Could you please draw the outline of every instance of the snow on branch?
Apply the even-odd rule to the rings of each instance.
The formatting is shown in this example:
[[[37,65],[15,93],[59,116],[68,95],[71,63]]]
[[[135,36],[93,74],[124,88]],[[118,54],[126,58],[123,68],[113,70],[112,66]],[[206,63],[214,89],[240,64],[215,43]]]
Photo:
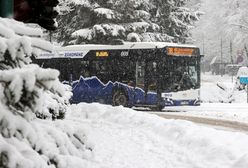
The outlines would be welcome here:
[[[33,113],[37,115],[42,118],[53,118],[62,117],[59,115],[64,115],[66,108],[66,104],[68,103],[64,97],[66,93],[63,84],[58,81],[58,77],[59,73],[57,70],[49,69],[41,69],[38,65],[34,65],[30,64],[21,68],[17,68],[9,70],[0,71],[0,82],[4,88],[1,90],[1,94],[6,96],[0,100],[5,103],[9,107],[16,112],[17,111]],[[54,100],[48,96],[50,94],[57,95]],[[52,101],[55,104],[51,104]]]
[[[22,36],[15,34],[15,27],[22,26],[24,30],[29,31],[30,29],[26,28],[25,24],[9,19],[4,19],[0,18],[0,26],[4,27],[1,29],[3,37],[0,37],[0,83],[1,87],[0,91],[3,96],[0,101],[2,103],[6,105],[11,111],[22,115],[26,112],[36,114],[37,117],[44,118],[63,118],[65,114],[68,102],[71,94],[66,86],[59,82],[58,78],[59,74],[58,70],[46,69],[42,69],[37,65],[31,64],[31,56],[33,56],[37,48],[48,50],[52,50],[52,44],[36,37]],[[8,26],[13,22],[12,29]]]
[[[0,18],[0,37],[7,39],[8,39],[11,41],[16,41],[18,38],[21,43],[22,43],[22,40],[26,38],[27,40],[26,36],[28,36],[30,42],[31,40],[32,42],[32,50],[32,54],[36,55],[35,49],[39,49],[48,51],[52,51],[53,47],[54,46],[50,43],[43,40],[39,38],[42,37],[42,30],[39,28],[35,28],[29,27],[23,23],[10,19],[4,18]]]
[[[107,19],[115,19],[115,15],[113,10],[105,8],[96,8],[95,10],[94,8],[94,12],[98,15],[96,16],[103,16]]]
[[[9,112],[8,109],[0,104],[1,111],[0,116],[0,167],[19,168],[35,168],[39,167],[41,168],[52,167],[50,168],[59,167],[63,168],[68,167],[80,167],[86,164],[88,160],[92,160],[93,156],[93,152],[92,151],[94,146],[87,140],[88,132],[83,128],[85,127],[81,120],[75,121],[70,120],[64,121],[58,120],[54,121],[48,120],[33,120],[29,122],[22,117]]]

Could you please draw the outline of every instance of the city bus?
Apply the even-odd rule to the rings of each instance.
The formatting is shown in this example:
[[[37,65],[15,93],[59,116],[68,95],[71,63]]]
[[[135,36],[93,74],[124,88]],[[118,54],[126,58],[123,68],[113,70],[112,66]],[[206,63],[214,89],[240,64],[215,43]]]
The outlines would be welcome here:
[[[87,103],[98,102],[115,106],[121,105],[127,107],[147,107],[152,109],[161,110],[166,106],[195,105],[200,105],[200,63],[201,57],[199,49],[193,45],[186,45],[162,42],[128,42],[121,45],[74,45],[55,48],[52,53],[42,53],[33,61],[45,68],[54,68],[60,70],[60,80],[71,85],[73,94],[71,101],[72,103],[89,102]]]

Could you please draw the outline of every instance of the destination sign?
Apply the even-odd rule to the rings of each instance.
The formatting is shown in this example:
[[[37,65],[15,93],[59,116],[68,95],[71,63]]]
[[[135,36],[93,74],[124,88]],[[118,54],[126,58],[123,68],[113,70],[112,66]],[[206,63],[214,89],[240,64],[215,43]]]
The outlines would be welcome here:
[[[172,56],[196,56],[196,49],[192,48],[184,48],[172,47],[168,47],[167,50],[167,55]]]
[[[109,55],[109,53],[105,51],[99,51],[97,52],[96,53],[96,57],[108,57]]]
[[[46,52],[44,53],[40,53],[37,58],[38,59],[44,59],[59,58],[84,58],[85,56],[89,51],[54,51],[51,53]]]

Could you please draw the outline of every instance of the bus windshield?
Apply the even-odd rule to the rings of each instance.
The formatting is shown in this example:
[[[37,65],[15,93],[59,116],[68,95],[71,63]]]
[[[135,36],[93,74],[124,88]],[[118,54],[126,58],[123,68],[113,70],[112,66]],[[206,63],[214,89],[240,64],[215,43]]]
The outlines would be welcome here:
[[[163,86],[163,90],[168,91],[181,91],[186,90],[199,88],[200,84],[198,83],[200,82],[199,77],[198,70],[197,72],[198,63],[196,59],[190,59],[184,58],[186,59],[168,59],[164,65],[163,70],[164,68],[164,76],[163,81],[164,79]]]

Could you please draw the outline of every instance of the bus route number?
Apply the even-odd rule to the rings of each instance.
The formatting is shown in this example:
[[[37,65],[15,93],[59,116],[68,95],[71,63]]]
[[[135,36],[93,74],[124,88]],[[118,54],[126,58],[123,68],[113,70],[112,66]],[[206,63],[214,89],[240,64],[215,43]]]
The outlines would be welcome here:
[[[121,57],[125,57],[129,55],[129,52],[127,51],[122,51],[121,53]]]

